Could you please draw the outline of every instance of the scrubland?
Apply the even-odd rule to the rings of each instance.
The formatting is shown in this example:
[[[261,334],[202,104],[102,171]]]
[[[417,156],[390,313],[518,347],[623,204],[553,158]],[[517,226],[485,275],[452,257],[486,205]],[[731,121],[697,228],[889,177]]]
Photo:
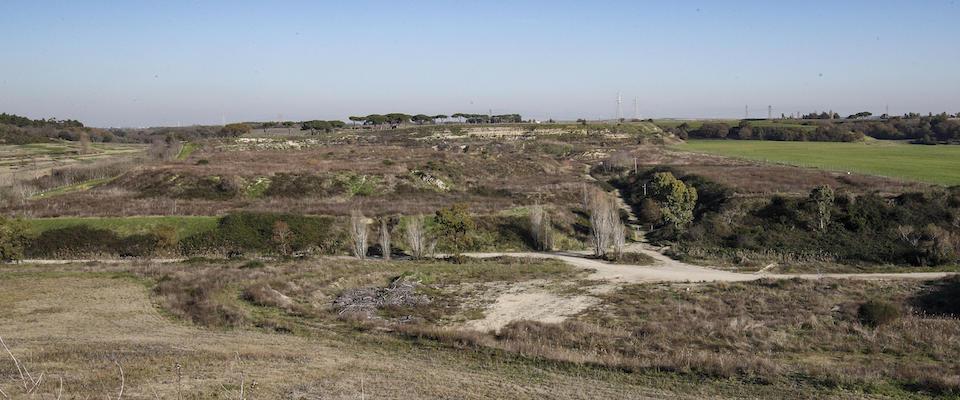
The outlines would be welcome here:
[[[116,396],[122,384],[125,398],[241,398],[355,398],[362,394],[370,398],[955,398],[959,396],[960,284],[956,276],[934,280],[759,279],[742,282],[636,282],[601,274],[556,260],[508,257],[479,260],[458,256],[433,258],[434,253],[536,251],[543,247],[529,214],[542,209],[559,255],[578,257],[591,246],[591,195],[622,198],[613,213],[630,226],[630,237],[662,246],[679,260],[743,272],[956,271],[955,223],[960,205],[956,189],[871,175],[804,168],[664,148],[680,141],[648,122],[619,125],[513,125],[471,129],[437,126],[392,130],[352,130],[328,135],[279,137],[281,130],[257,133],[255,137],[199,139],[157,147],[158,156],[123,165],[94,184],[3,202],[2,215],[24,217],[31,237],[25,248],[28,258],[112,259],[111,263],[0,264],[0,334],[23,365],[46,374],[39,391],[54,399],[62,376],[65,398]],[[471,219],[468,249],[439,239],[426,259],[411,258],[405,228],[421,214],[428,232],[435,228],[434,212],[453,203],[468,205]],[[683,228],[650,219],[648,188],[653,174],[667,172],[699,195]],[[578,302],[574,312],[511,322],[488,331],[481,323],[505,296],[534,293],[553,303]],[[366,261],[349,257],[352,221],[371,224]],[[414,303],[388,296],[358,309],[340,306],[351,293],[384,293],[401,286],[397,296],[416,296]],[[646,250],[609,258],[619,268],[665,268]],[[0,390],[17,394],[18,372],[11,360],[0,360]],[[393,261],[383,261],[376,236],[381,218],[392,228]],[[813,191],[831,187],[830,200],[816,203]],[[31,178],[53,180],[56,173]]]

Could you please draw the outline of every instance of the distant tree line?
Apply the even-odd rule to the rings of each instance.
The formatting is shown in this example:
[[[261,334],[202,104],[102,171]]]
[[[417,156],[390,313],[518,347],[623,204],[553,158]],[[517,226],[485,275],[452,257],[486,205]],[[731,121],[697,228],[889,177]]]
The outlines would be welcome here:
[[[667,131],[676,135],[682,139],[692,138],[697,139],[727,139],[750,140],[800,141],[850,142],[861,140],[864,137],[862,133],[855,132],[846,127],[837,124],[825,123],[818,125],[814,130],[803,127],[779,126],[756,126],[749,121],[743,120],[736,126],[732,126],[726,123],[705,123],[696,129],[686,123],[673,127],[667,127]]]
[[[4,124],[11,125],[22,128],[25,127],[32,127],[41,128],[45,127],[62,128],[83,128],[84,126],[80,121],[68,119],[66,120],[58,120],[55,118],[34,120],[29,118],[12,114],[2,113],[0,116],[0,124]]]
[[[473,124],[496,123],[517,123],[522,122],[522,117],[518,114],[489,115],[483,114],[476,114],[458,113],[448,116],[443,114],[433,115],[420,114],[412,115],[401,113],[391,113],[387,114],[372,114],[365,116],[352,116],[348,119],[355,124],[377,127],[390,126],[394,127],[410,123],[418,125],[441,123],[449,118],[454,118],[459,120],[459,122]]]
[[[951,117],[945,113],[936,115],[920,116],[912,116],[908,118],[896,117],[870,121],[853,121],[843,124],[852,130],[877,139],[902,140],[912,140],[916,143],[931,144],[955,144],[960,143],[960,120]]]

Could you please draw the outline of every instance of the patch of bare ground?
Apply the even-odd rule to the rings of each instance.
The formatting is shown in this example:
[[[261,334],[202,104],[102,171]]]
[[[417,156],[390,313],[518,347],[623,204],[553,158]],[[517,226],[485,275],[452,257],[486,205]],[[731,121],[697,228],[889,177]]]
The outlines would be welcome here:
[[[463,328],[481,331],[498,331],[512,321],[521,320],[526,320],[550,323],[558,323],[599,303],[599,299],[593,296],[577,293],[562,293],[563,289],[543,280],[533,280],[511,284],[497,284],[489,285],[479,294],[483,298],[488,299],[488,304],[477,304],[483,311],[483,318],[469,320],[462,324]]]

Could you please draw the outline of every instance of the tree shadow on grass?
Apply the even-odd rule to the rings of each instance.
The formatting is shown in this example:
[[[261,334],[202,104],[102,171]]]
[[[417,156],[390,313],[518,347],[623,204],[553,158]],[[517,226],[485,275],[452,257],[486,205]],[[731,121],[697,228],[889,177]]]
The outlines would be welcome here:
[[[929,286],[923,290],[916,296],[910,299],[911,304],[916,308],[921,315],[929,316],[948,317],[960,318],[960,275],[952,275],[954,276],[931,282]]]

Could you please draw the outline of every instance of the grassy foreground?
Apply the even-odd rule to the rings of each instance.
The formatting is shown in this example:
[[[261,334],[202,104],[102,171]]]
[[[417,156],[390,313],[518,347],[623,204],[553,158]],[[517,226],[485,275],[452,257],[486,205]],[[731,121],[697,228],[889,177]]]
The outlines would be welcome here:
[[[960,146],[927,146],[885,141],[872,141],[864,143],[747,141],[723,140],[691,140],[686,143],[672,148],[679,150],[738,157],[754,160],[782,163],[799,166],[886,176],[896,178],[945,185],[960,185]]]

